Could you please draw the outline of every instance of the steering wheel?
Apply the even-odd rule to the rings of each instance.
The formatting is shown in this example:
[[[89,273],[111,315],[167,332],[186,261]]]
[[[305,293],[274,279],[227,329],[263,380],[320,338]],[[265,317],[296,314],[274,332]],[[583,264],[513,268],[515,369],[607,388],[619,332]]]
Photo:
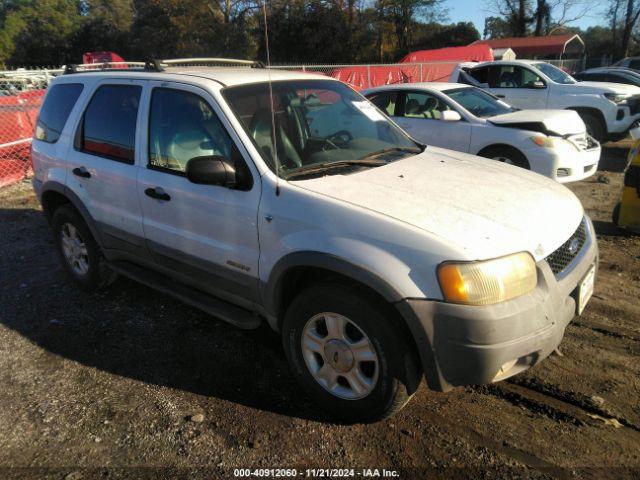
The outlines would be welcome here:
[[[327,144],[331,146],[335,149],[339,149],[344,147],[353,139],[353,135],[348,131],[344,130],[340,130],[326,137],[324,141],[325,145],[322,150],[326,150],[325,146],[328,145]]]

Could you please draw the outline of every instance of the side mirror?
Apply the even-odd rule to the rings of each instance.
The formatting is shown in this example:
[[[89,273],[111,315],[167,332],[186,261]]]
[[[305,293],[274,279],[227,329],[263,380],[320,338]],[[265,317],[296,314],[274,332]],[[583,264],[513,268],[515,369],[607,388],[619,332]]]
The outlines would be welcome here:
[[[536,89],[542,89],[546,88],[546,85],[541,81],[536,81],[531,84],[531,88]]]
[[[440,113],[440,119],[441,121],[450,122],[454,122],[461,121],[462,119],[461,115],[456,111],[450,110],[446,110],[441,112]]]
[[[230,165],[227,159],[221,156],[201,156],[190,159],[186,165],[186,175],[189,181],[196,184],[218,185],[228,187],[234,187],[236,184],[236,173],[234,167]]]

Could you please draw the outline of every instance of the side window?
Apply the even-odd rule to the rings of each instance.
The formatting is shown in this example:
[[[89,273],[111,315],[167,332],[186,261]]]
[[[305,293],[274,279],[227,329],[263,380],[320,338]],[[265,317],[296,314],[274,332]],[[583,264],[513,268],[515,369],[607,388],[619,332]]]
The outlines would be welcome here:
[[[166,88],[155,88],[152,94],[149,123],[149,166],[181,173],[185,172],[187,162],[193,158],[201,156],[222,156],[229,160],[232,159],[233,142],[228,133],[208,103],[201,97],[193,93],[181,90]]]
[[[510,65],[500,65],[497,69],[497,74],[493,80],[491,87],[496,88],[529,88],[533,86],[533,83],[542,81],[542,79],[532,71],[525,67]]]
[[[629,61],[629,63],[628,68],[635,69],[640,69],[640,59],[633,59]]]
[[[66,83],[68,84],[58,84],[51,87],[43,104],[40,110],[36,125],[35,134],[36,139],[50,143],[54,143],[58,140],[65,125],[69,115],[81,93],[83,89],[83,84]]]
[[[435,96],[425,92],[408,92],[405,96],[403,113],[405,118],[437,119],[441,118],[439,113],[450,108]]]
[[[478,82],[481,84],[488,84],[489,82],[488,77],[489,79],[489,67],[481,67],[479,68],[472,69],[465,71],[470,75]]]
[[[84,152],[127,163],[133,164],[135,157],[135,145],[136,123],[140,97],[142,88],[135,85],[103,85],[95,92],[86,109],[83,117],[79,139],[79,149]]]
[[[385,112],[390,116],[394,116],[396,107],[397,92],[382,92],[368,97],[369,100],[374,104],[381,110]]]

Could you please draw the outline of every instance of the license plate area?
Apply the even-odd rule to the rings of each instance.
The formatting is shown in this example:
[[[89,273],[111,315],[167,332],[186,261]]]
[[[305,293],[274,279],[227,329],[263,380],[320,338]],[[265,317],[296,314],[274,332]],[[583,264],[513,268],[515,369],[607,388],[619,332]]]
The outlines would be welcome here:
[[[587,272],[578,285],[577,294],[577,315],[581,315],[588,302],[592,296],[594,291],[595,277],[595,265],[592,265]]]

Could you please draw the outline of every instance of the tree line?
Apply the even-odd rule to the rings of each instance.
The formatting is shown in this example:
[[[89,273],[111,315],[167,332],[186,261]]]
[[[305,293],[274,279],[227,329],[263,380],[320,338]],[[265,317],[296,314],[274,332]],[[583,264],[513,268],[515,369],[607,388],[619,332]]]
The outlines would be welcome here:
[[[0,62],[8,66],[42,66],[80,63],[83,53],[91,51],[112,51],[129,60],[199,56],[221,56],[265,60],[262,0],[2,0],[0,4]],[[468,44],[481,36],[472,23],[449,24],[441,0],[272,0],[266,2],[271,62],[341,63],[394,61],[411,50]]]
[[[485,21],[485,28],[483,34],[484,38],[522,37],[532,35],[546,35],[560,33],[579,33],[585,42],[587,54],[592,57],[608,56],[612,61],[628,56],[640,54],[640,36],[639,32],[640,0],[488,0],[488,9],[492,13]],[[599,16],[602,24],[583,31],[570,25],[588,15]]]

